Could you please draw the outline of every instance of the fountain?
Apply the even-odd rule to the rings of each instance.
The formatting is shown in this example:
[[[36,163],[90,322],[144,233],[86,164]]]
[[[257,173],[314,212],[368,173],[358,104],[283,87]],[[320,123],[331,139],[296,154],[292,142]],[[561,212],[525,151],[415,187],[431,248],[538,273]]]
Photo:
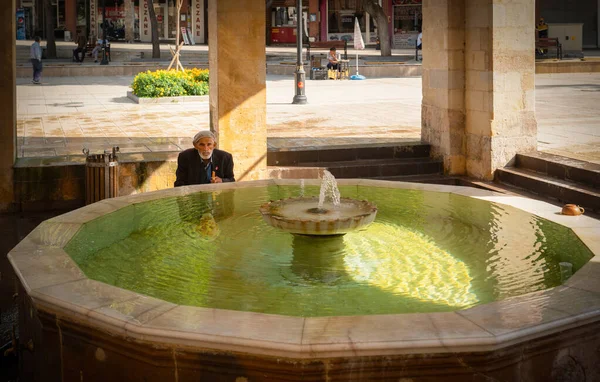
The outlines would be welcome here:
[[[318,201],[320,181],[274,180],[186,187],[101,201],[44,222],[12,250],[8,256],[18,278],[21,342],[32,345],[22,352],[29,373],[23,380],[129,380],[191,380],[195,379],[253,381],[391,380],[429,378],[469,380],[483,376],[499,380],[556,380],[579,371],[591,380],[600,379],[595,351],[600,343],[600,297],[599,280],[600,223],[587,216],[564,216],[556,206],[534,200],[463,187],[368,180],[337,180],[341,199],[369,200],[363,214],[371,213],[357,229],[323,229],[321,208],[339,213],[331,200]],[[287,232],[264,222],[283,220],[273,212],[266,220],[259,207],[269,200],[288,200],[301,194],[305,204],[300,209],[317,229]]]
[[[303,179],[301,185],[301,196],[265,203],[259,208],[264,219],[268,224],[294,234],[322,236],[342,235],[350,231],[366,226],[374,221],[377,211],[375,205],[365,200],[356,200],[349,198],[341,198],[335,178],[329,171],[324,170],[318,199],[317,197],[303,197]]]

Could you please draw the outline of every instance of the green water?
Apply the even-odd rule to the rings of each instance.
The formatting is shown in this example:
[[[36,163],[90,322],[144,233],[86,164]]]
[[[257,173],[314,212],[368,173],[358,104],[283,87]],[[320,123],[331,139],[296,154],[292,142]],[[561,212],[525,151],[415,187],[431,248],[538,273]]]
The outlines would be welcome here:
[[[65,249],[90,278],[178,304],[299,316],[353,315],[451,311],[561,285],[559,262],[568,261],[576,271],[591,258],[592,254],[569,229],[514,208],[446,193],[353,186],[340,187],[341,196],[369,200],[378,206],[377,219],[365,229],[334,238],[319,238],[295,236],[266,225],[258,211],[261,203],[300,194],[300,188],[271,186],[212,193],[203,193],[133,205],[85,224]],[[305,196],[318,195],[318,187],[306,187]]]

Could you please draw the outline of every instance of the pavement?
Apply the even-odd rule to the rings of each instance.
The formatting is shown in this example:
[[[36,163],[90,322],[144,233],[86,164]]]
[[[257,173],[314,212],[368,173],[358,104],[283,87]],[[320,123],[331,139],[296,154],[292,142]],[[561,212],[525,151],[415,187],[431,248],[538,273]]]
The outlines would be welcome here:
[[[148,60],[152,60],[147,53],[152,51],[152,45],[149,43],[144,43],[138,42],[134,43],[116,42],[111,42],[111,53],[116,52],[146,52],[145,56]],[[265,52],[268,60],[270,59],[284,57],[296,57],[296,49],[295,45],[283,46],[274,45],[265,47]],[[184,45],[181,49],[182,55],[190,54],[198,56],[208,56],[208,45],[204,44],[198,44],[196,45]],[[358,53],[362,56],[370,58],[375,57],[381,57],[381,52],[374,49],[374,46],[369,46],[364,50],[354,50],[351,43],[348,44],[348,55],[353,58]],[[69,58],[72,50],[77,45],[73,42],[56,41],[57,50],[62,51],[69,52]],[[24,51],[28,56],[30,45],[34,42],[31,40],[17,40],[16,45],[17,51]],[[164,61],[172,58],[168,47],[174,47],[174,44],[160,43],[161,57]],[[392,56],[414,56],[415,49],[392,49]],[[45,48],[46,42],[42,41],[41,45]],[[27,61],[28,57],[23,57]]]
[[[209,129],[209,102],[196,102],[138,105],[125,96],[133,77],[116,77],[60,77],[43,79],[43,85],[34,85],[25,79],[17,79],[17,109],[18,157],[46,157],[81,154],[83,146],[96,153],[117,144],[123,152],[177,151],[191,147],[191,138],[199,129]],[[268,145],[270,150],[285,150],[294,148],[345,145],[367,145],[420,139],[421,109],[421,78],[380,78],[363,81],[306,81],[307,105],[291,105],[294,92],[293,79],[288,76],[268,75],[267,80],[267,117]],[[538,149],[569,157],[600,164],[600,73],[583,73],[579,74],[550,74],[536,75],[536,103],[538,126]]]

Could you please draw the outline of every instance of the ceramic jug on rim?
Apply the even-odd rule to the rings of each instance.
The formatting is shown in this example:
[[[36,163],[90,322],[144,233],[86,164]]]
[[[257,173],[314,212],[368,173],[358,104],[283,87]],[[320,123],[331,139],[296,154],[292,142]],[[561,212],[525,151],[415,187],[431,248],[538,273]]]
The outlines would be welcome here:
[[[575,216],[583,214],[585,212],[584,208],[574,204],[567,204],[563,206],[561,214],[566,215]]]

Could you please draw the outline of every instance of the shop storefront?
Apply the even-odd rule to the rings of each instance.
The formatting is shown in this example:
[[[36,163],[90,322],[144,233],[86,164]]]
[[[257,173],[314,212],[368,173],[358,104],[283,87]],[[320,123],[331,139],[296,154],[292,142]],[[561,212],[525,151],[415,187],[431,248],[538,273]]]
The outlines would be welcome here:
[[[279,0],[277,1],[273,1],[273,5],[270,11],[270,42],[276,44],[292,44],[296,43],[297,25],[298,16],[297,18],[296,0]],[[303,10],[304,30],[306,35],[306,18],[308,10],[307,4],[304,5]]]
[[[168,3],[165,1],[161,2],[156,0],[153,4],[158,26],[158,37],[162,40],[169,38],[169,14]],[[152,41],[150,16],[148,0],[139,0],[141,4],[138,10],[139,18],[138,27],[140,31],[140,40],[143,42],[150,42]],[[172,28],[174,34],[176,29]]]
[[[393,30],[393,47],[396,49],[407,49],[414,48],[420,30],[422,26],[422,0],[392,0],[394,21]]]
[[[191,35],[194,43],[205,43],[207,38],[206,15],[207,0],[184,0],[180,17],[180,27],[185,28],[191,28]],[[175,41],[177,30],[177,10],[174,0],[154,0],[153,4],[158,26],[159,39],[162,41]],[[151,28],[150,15],[148,7],[148,0],[139,0],[141,6],[136,8],[136,14],[139,19],[135,28],[139,33],[139,39],[143,42],[151,42]]]
[[[103,21],[103,16],[102,0],[90,0],[89,10],[90,30],[90,36],[94,38],[101,38],[103,35],[103,22],[105,23],[106,29],[107,39],[111,41],[124,40],[125,36],[126,23],[132,23],[134,24],[134,36],[139,36],[139,29],[135,28],[139,24],[138,19],[138,5],[137,0],[134,4],[134,13],[127,17],[126,5],[123,0],[105,0],[106,10],[106,19]],[[80,19],[78,13],[78,24]]]
[[[327,40],[342,40],[353,41],[355,18],[358,18],[359,23],[365,44],[375,44],[377,39],[376,25],[372,17],[364,11],[360,0],[327,0],[326,6],[327,20]]]

